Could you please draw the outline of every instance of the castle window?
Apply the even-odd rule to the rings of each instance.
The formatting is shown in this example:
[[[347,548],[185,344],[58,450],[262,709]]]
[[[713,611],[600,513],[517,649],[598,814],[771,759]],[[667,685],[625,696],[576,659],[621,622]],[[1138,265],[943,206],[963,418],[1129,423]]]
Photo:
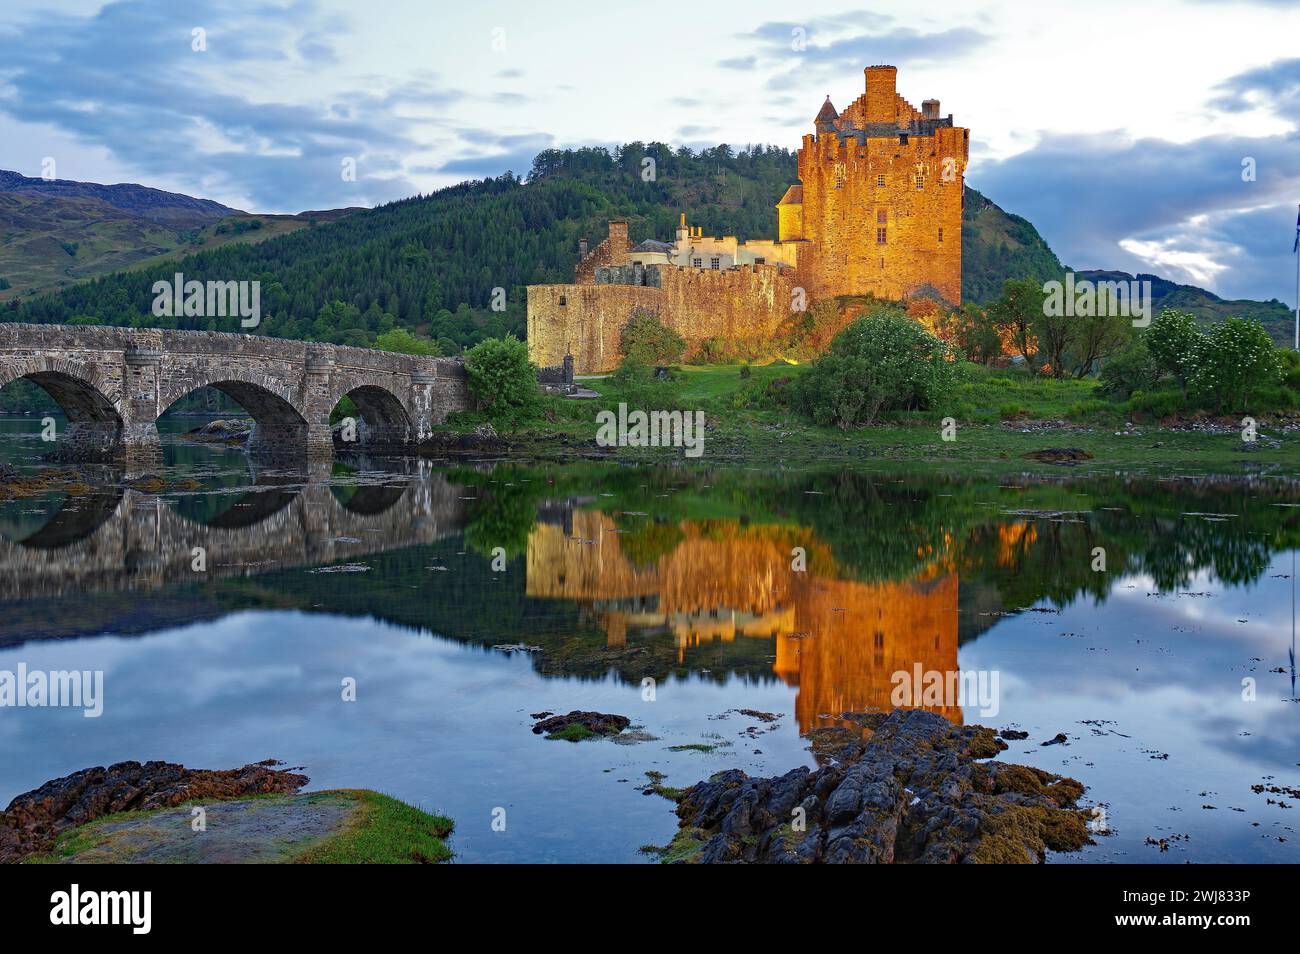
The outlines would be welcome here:
[[[876,185],[879,189],[885,187],[886,183],[886,177],[882,174],[878,174],[876,181]]]
[[[943,228],[941,226],[938,230],[938,241],[941,245],[944,240],[943,232]]]
[[[877,210],[877,221],[878,225],[883,225],[887,224],[887,210]]]
[[[917,174],[915,177],[915,188],[919,191],[923,190],[924,186],[924,176],[921,174]]]
[[[716,256],[712,256],[710,260],[710,268],[713,270],[720,270],[720,258]]]
[[[694,258],[692,261],[694,267],[702,267],[703,263],[702,258]]]
[[[561,295],[559,298],[559,306],[567,306],[567,296]]]
[[[765,257],[756,257],[754,261],[754,265],[761,265],[765,264]]]
[[[876,229],[877,244],[886,244],[886,235],[887,229],[884,227],[880,227]]]

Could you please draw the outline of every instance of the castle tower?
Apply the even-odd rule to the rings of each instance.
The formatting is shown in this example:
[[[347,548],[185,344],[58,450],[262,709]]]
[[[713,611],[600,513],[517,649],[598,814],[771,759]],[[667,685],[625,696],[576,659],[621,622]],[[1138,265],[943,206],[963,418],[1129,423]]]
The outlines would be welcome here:
[[[955,305],[961,301],[961,233],[965,167],[969,152],[969,129],[953,126],[952,117],[940,118],[938,100],[926,100],[920,112],[896,92],[897,68],[880,64],[864,69],[865,93],[838,114],[828,99],[814,121],[815,133],[805,135],[797,156],[801,189],[798,217],[802,243],[798,253],[798,279],[811,298],[869,294],[897,300],[920,294],[934,294]],[[788,234],[778,206],[782,240]],[[796,212],[785,213],[793,231]]]

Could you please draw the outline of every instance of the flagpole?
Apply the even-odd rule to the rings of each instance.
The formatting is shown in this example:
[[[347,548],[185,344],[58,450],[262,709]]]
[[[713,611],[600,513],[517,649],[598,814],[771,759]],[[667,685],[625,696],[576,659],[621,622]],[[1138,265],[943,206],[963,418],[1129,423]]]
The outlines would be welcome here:
[[[1296,278],[1296,295],[1295,326],[1294,349],[1300,353],[1300,213],[1298,213],[1297,224],[1296,244],[1292,251],[1297,257],[1296,267],[1297,271]]]

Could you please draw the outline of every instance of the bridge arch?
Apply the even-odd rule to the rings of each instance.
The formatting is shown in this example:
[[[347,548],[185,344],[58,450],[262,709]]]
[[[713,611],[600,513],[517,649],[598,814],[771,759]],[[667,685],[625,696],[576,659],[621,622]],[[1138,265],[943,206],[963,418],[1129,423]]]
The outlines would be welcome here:
[[[409,385],[394,387],[395,383],[390,376],[378,374],[350,374],[340,377],[330,392],[331,399],[326,414],[328,418],[342,398],[347,397],[355,404],[360,418],[356,443],[358,450],[403,446],[418,439],[417,413],[401,395],[409,391]]]
[[[121,393],[112,380],[101,374],[97,365],[59,357],[34,355],[22,359],[3,362],[0,366],[0,388],[23,378],[40,386],[61,409],[68,421],[68,426],[53,450],[51,457],[74,456],[88,458],[111,456],[119,445],[124,427]]]
[[[254,429],[247,446],[250,456],[266,460],[296,460],[304,455],[306,441],[310,428],[309,422],[297,405],[294,391],[281,382],[260,374],[243,375],[226,373],[214,373],[189,379],[165,394],[159,403],[161,415],[180,399],[204,387],[209,387],[226,395],[240,405],[254,421]]]

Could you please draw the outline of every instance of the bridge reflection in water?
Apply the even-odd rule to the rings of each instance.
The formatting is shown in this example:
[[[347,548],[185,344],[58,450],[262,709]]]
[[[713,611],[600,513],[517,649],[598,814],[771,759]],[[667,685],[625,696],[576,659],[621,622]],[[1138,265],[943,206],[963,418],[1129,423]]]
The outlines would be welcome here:
[[[681,537],[665,552],[638,565],[624,550],[624,534],[609,514],[583,509],[566,516],[566,525],[539,522],[528,541],[528,595],[586,602],[600,618],[611,646],[626,645],[629,629],[667,630],[674,635],[681,660],[687,649],[709,640],[770,639],[775,641],[774,673],[789,685],[798,687],[794,712],[801,731],[838,723],[842,711],[890,708],[895,672],[912,672],[917,662],[926,671],[956,672],[958,667],[958,579],[956,571],[939,563],[924,566],[912,580],[866,583],[837,577],[829,550],[808,542],[811,535],[789,527],[747,526],[731,521],[682,522],[673,531]],[[792,547],[803,546],[807,553],[807,570],[792,570]],[[927,707],[959,723],[960,707],[940,705]]]
[[[272,477],[247,490],[213,519],[203,522],[182,515],[167,497],[125,489],[67,497],[61,509],[39,530],[20,541],[0,539],[0,600],[12,600],[94,591],[159,588],[278,569],[326,564],[405,546],[432,543],[463,530],[466,505],[453,485],[440,475],[417,477],[388,476],[360,486],[342,502],[327,481]],[[203,548],[204,573],[194,571],[195,548]]]

